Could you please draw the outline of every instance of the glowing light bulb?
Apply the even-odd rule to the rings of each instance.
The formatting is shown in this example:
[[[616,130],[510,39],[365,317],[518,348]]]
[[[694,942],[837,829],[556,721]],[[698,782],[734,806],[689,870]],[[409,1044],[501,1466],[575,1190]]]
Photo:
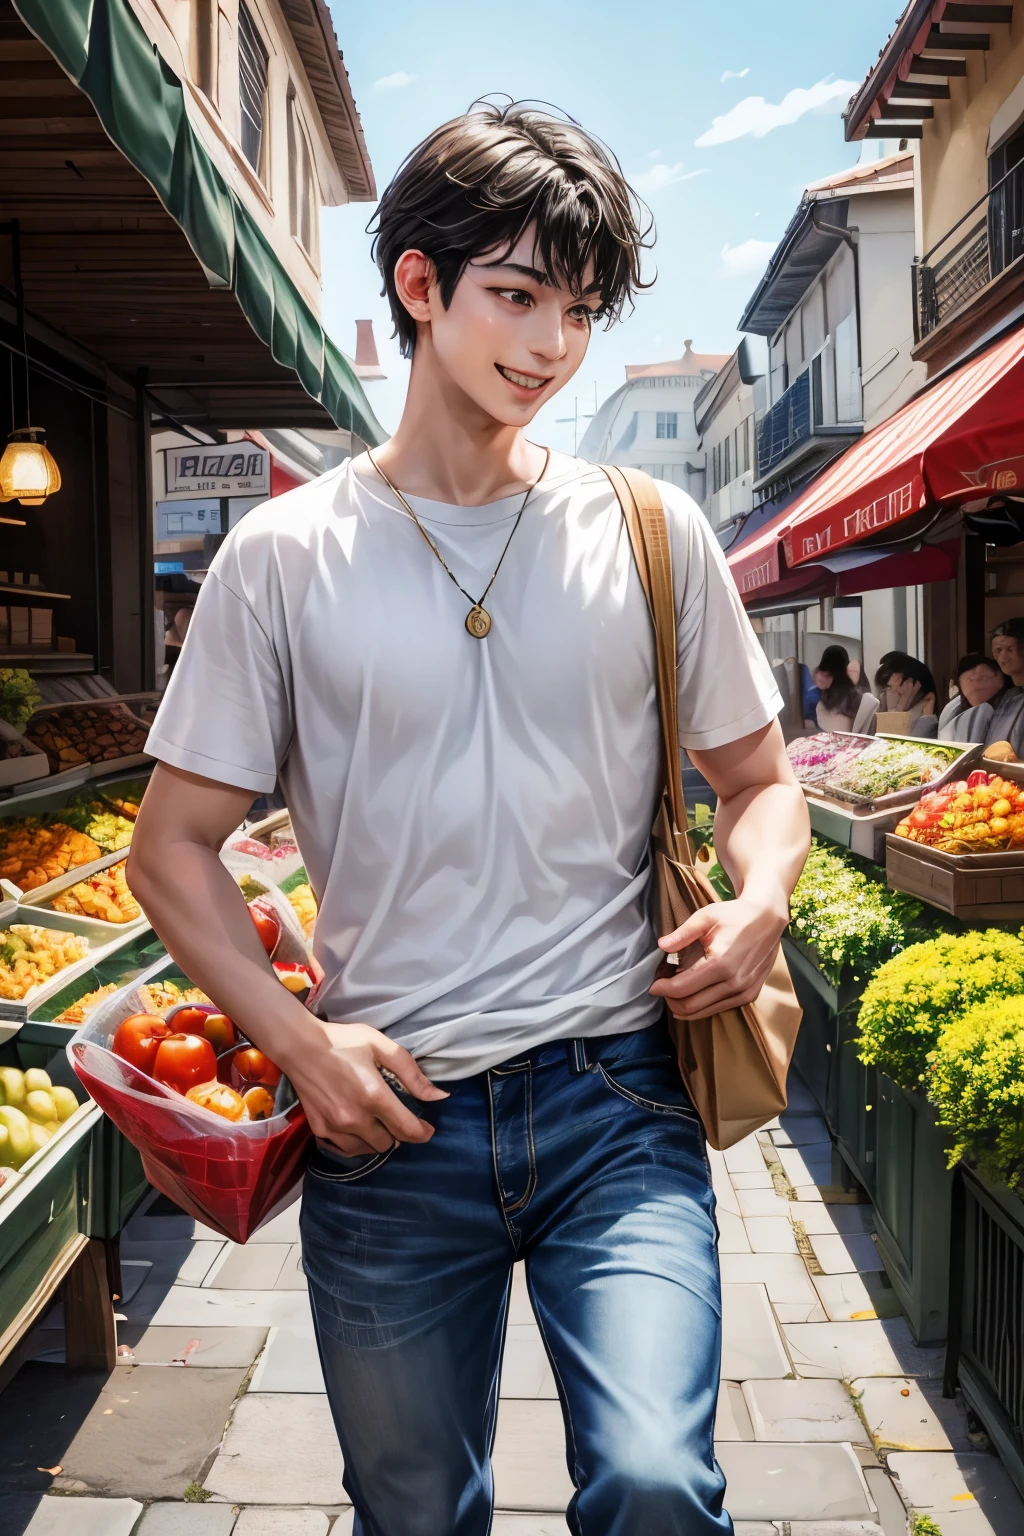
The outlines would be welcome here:
[[[18,500],[24,505],[42,505],[48,497],[61,488],[61,478],[58,466],[46,445],[44,428],[28,427],[11,433],[0,461],[0,501]]]

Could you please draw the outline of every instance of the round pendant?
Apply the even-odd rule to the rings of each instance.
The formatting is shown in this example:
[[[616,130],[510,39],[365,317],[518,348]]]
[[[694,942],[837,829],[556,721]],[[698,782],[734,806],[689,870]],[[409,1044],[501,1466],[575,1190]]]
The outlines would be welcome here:
[[[465,622],[467,630],[472,636],[478,639],[483,639],[489,632],[491,625],[491,618],[488,611],[478,604],[469,611]]]

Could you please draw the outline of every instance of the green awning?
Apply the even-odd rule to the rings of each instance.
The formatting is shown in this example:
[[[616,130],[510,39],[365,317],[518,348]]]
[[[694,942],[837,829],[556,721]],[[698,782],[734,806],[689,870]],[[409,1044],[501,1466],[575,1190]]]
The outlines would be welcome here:
[[[92,102],[108,137],[149,183],[181,229],[213,282],[231,288],[251,326],[279,364],[294,371],[306,392],[323,406],[339,427],[351,431],[373,446],[386,437],[351,366],[325,332],[255,222],[224,179],[194,131],[186,112],[183,85],[150,41],[127,0],[14,0],[15,10]]]

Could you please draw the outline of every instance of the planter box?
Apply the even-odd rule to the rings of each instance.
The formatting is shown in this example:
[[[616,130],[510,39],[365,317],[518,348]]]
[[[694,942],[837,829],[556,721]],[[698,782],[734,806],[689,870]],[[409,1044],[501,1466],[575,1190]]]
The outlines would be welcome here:
[[[942,1343],[947,1335],[951,1226],[951,1196],[953,1177],[946,1165],[947,1136],[936,1126],[934,1110],[923,1095],[907,1092],[882,1073],[876,1071],[875,1134],[875,1185],[873,1193],[879,1251],[918,1344]]]
[[[950,1287],[950,1324],[945,1377],[945,1394],[951,1397],[958,1383],[967,1404],[978,1416],[1019,1490],[1024,1496],[1024,1201],[1003,1187],[991,1185],[967,1165],[961,1164],[956,1171],[953,1206],[953,1258]]]
[[[1020,850],[951,854],[889,834],[886,838],[886,874],[889,887],[907,893],[958,918],[970,921],[1024,918],[1024,853]]]
[[[860,994],[865,983],[863,979],[858,983],[849,983],[838,1016],[827,1112],[827,1118],[842,1159],[864,1189],[874,1200],[877,1178],[877,1070],[861,1063],[856,1053],[857,1015]]]
[[[783,940],[783,948],[797,996],[804,1013],[794,1050],[793,1063],[822,1113],[826,1113],[832,1058],[834,1050],[838,993],[817,968],[809,952],[787,935]]]

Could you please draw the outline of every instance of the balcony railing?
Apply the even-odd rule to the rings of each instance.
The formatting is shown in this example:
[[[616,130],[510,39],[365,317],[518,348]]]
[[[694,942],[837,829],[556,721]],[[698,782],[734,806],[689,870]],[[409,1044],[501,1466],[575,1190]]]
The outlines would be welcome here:
[[[850,436],[860,432],[862,411],[859,375],[852,357],[837,369],[837,347],[831,339],[768,410],[757,425],[757,480],[761,485],[814,438]]]
[[[915,337],[919,342],[950,316],[967,305],[979,291],[1024,254],[1024,163],[1012,167],[924,257],[914,262]]]

